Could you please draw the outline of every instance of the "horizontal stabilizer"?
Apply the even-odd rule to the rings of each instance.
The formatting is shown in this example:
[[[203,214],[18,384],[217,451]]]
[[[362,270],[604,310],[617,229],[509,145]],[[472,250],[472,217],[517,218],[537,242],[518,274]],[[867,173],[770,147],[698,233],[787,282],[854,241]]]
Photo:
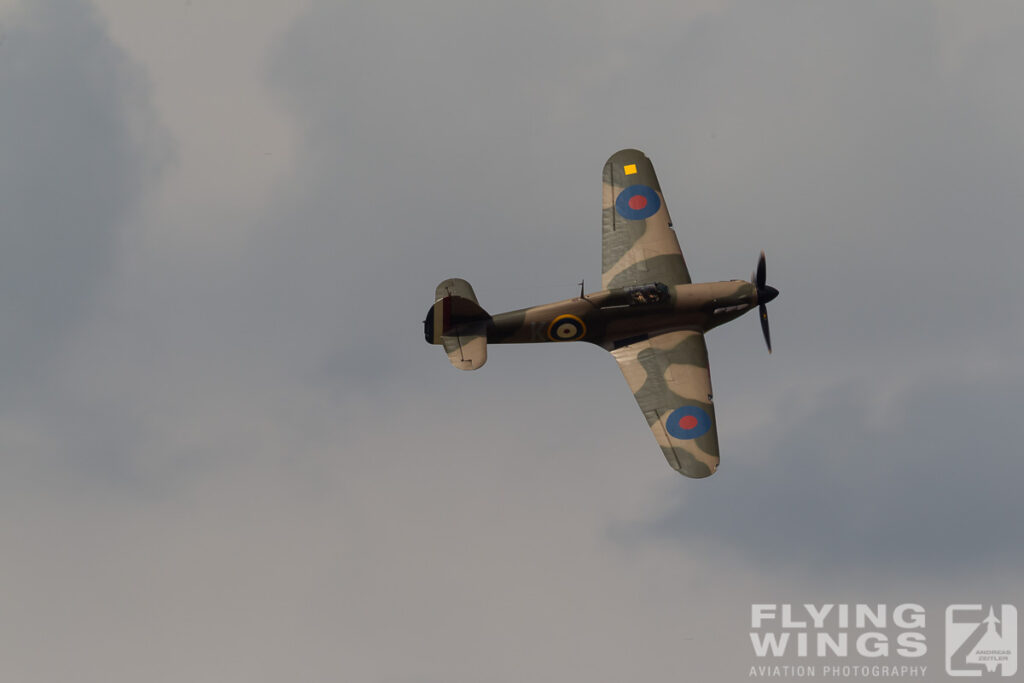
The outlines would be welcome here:
[[[450,278],[440,283],[435,290],[435,300],[440,300],[449,296],[456,296],[478,303],[477,298],[471,286],[466,280],[458,278]]]
[[[487,357],[487,327],[491,317],[478,303],[470,284],[464,280],[454,278],[442,282],[436,289],[435,302],[424,321],[425,338],[428,343],[442,345],[452,365],[462,370],[473,370],[483,366]]]
[[[449,360],[454,367],[463,370],[474,370],[484,365],[487,358],[486,322],[464,324],[458,327],[455,334],[442,336],[441,340]]]

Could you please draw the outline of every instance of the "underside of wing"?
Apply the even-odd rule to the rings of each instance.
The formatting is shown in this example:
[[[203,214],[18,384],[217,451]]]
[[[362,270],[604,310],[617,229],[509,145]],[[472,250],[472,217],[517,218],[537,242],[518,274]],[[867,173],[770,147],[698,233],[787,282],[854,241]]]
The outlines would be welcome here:
[[[650,160],[639,150],[627,149],[616,152],[604,166],[603,182],[602,285],[606,289],[660,281],[668,285],[689,284],[691,280],[680,248],[658,180]]]
[[[662,334],[618,348],[612,351],[657,441],[671,466],[688,477],[700,478],[709,476],[716,471],[720,459],[707,352],[703,334],[697,331],[685,330]]]

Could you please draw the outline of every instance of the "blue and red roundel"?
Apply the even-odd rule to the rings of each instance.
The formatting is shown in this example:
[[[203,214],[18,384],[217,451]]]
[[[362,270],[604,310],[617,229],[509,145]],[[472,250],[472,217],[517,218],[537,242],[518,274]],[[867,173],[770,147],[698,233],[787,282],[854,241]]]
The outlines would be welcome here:
[[[638,184],[625,188],[618,196],[616,200],[616,210],[620,215],[629,220],[640,220],[645,219],[657,213],[661,205],[660,199],[656,192],[650,187]]]
[[[711,417],[706,411],[697,406],[683,406],[673,411],[668,417],[666,423],[666,429],[672,437],[685,440],[698,438],[708,432],[711,427]]]

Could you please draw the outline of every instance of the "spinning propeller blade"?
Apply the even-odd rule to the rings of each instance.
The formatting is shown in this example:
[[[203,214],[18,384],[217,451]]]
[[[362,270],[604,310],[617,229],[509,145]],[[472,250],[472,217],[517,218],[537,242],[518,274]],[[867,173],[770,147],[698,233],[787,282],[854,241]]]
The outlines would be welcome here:
[[[752,282],[756,289],[759,306],[759,315],[763,334],[769,353],[772,351],[768,318],[766,304],[776,298],[779,293],[777,289],[766,285],[766,262],[764,250],[762,251],[759,258],[756,269],[752,277]]]

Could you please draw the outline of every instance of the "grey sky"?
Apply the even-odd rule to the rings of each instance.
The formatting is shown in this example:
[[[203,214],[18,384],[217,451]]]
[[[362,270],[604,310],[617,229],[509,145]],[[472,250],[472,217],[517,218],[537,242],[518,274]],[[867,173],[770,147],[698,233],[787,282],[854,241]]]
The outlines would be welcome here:
[[[114,264],[118,225],[137,204],[151,160],[132,137],[148,113],[141,75],[107,39],[88,7],[40,1],[6,29],[0,88],[5,94],[0,116],[5,152],[0,163],[0,221],[4,227],[4,246],[0,260],[0,299],[4,322],[2,370],[6,404],[23,377],[45,368],[52,352],[69,333],[69,326],[82,319],[104,275]]]
[[[676,10],[653,3],[345,3],[197,2],[158,6],[117,0],[0,2],[0,140],[0,244],[2,515],[0,670],[6,680],[281,681],[737,680],[746,676],[750,601],[923,601],[936,610],[963,598],[1012,601],[1021,590],[1021,364],[1021,207],[1024,27],[1015,3],[698,3]],[[746,277],[765,248],[770,282],[783,292],[771,309],[776,354],[766,355],[752,316],[708,335],[724,465],[710,481],[687,481],[667,468],[612,358],[592,346],[495,347],[482,371],[460,374],[422,340],[420,323],[440,279],[465,276],[490,312],[570,297],[580,278],[599,283],[599,175],[605,158],[624,146],[644,148],[655,164],[695,279]],[[928,663],[941,669],[938,630]]]

